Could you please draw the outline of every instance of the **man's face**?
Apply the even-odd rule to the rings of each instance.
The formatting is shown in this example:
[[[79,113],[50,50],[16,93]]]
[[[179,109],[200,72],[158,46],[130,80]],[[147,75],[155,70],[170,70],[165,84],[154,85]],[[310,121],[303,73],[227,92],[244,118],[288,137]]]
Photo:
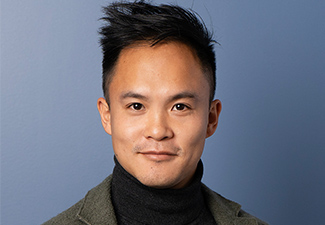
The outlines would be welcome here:
[[[152,47],[144,43],[131,46],[122,50],[114,71],[114,75],[109,88],[110,104],[109,108],[103,97],[98,100],[98,107],[105,131],[112,136],[113,149],[116,156],[123,168],[145,185],[157,188],[182,188],[189,183],[195,171],[204,147],[205,138],[213,134],[216,128],[221,107],[220,102],[216,99],[209,108],[209,84],[202,70],[198,59],[190,47],[178,42],[167,42]]]

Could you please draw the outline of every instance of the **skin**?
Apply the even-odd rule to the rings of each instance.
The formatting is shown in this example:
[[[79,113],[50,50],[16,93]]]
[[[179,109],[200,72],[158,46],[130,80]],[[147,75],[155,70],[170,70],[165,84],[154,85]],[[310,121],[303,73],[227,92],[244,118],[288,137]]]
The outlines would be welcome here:
[[[115,155],[123,168],[145,185],[156,188],[168,188],[179,189],[188,185],[195,172],[203,151],[205,139],[213,134],[216,130],[221,109],[221,104],[219,100],[215,100],[209,105],[209,85],[198,58],[192,49],[186,45],[178,42],[164,42],[152,47],[145,43],[135,44],[122,50],[116,65],[112,81],[109,87],[110,104],[108,105],[104,98],[99,98],[97,104],[103,126],[106,132],[111,135]]]

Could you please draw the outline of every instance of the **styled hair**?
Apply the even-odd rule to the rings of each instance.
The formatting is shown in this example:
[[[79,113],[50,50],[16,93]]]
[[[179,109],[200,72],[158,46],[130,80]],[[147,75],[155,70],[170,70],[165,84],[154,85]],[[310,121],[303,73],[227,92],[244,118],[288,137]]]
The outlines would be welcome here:
[[[134,2],[115,2],[103,8],[105,16],[101,18],[106,23],[101,28],[99,32],[101,36],[100,42],[103,54],[102,67],[102,86],[105,98],[109,105],[109,86],[114,75],[114,69],[121,51],[126,47],[140,41],[146,41],[152,46],[164,41],[178,41],[187,45],[192,48],[201,62],[201,66],[210,86],[210,103],[213,100],[216,87],[216,70],[215,55],[212,44],[217,43],[212,38],[212,34],[209,32],[201,18],[197,14],[191,10],[184,9],[178,6],[162,4],[158,6],[150,4],[144,1],[136,1]]]

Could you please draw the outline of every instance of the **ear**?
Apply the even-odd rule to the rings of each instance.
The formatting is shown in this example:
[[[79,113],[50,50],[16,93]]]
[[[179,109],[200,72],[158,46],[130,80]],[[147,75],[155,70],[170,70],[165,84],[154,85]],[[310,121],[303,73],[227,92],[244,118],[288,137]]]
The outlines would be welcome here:
[[[97,106],[101,119],[102,125],[104,129],[107,133],[111,135],[111,119],[110,110],[109,106],[104,98],[103,99],[102,97],[97,100]]]
[[[206,137],[207,138],[214,134],[215,131],[217,127],[218,123],[218,119],[222,108],[220,100],[216,99],[211,104],[209,114],[207,130]]]

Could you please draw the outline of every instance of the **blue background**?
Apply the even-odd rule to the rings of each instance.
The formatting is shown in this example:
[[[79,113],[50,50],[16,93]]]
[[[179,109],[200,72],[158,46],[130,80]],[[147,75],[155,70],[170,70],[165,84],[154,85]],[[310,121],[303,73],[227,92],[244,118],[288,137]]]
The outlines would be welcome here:
[[[192,8],[200,14],[209,28],[214,30],[215,38],[222,46],[216,46],[218,86],[216,96],[224,104],[216,134],[207,140],[203,160],[205,167],[204,182],[213,189],[223,195],[242,204],[245,210],[272,224],[322,224],[325,207],[325,117],[325,34],[324,23],[325,1],[284,0],[261,1],[209,0],[199,1],[180,0],[171,1],[187,8]],[[113,169],[113,152],[110,138],[102,129],[95,102],[101,95],[101,55],[97,31],[101,24],[101,7],[110,1],[70,0],[1,0],[1,225],[40,224],[72,205],[84,196],[88,190],[100,183]]]

